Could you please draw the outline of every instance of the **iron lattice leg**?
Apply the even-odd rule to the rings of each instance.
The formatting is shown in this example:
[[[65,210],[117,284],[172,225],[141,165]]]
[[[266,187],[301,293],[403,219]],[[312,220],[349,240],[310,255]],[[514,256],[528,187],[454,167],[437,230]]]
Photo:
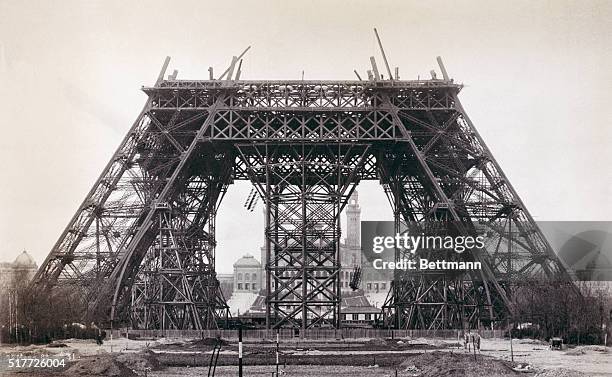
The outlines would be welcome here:
[[[184,223],[177,218],[177,209],[167,208],[159,211],[158,218],[159,225],[158,229],[159,233],[154,244],[149,249],[138,276],[138,282],[132,287],[132,322],[134,327],[148,329],[204,329],[217,327],[219,320],[224,318],[227,307],[221,293],[213,268],[214,254],[213,249],[214,241],[211,233],[200,231],[191,233]]]

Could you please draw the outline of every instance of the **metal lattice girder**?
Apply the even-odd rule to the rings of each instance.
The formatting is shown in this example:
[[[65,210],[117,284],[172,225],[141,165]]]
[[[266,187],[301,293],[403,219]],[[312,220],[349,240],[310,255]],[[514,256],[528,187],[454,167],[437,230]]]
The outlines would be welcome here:
[[[409,279],[396,279],[392,284],[391,290],[393,297],[392,305],[386,305],[384,309],[386,318],[395,322],[387,324],[397,328],[426,329],[434,330],[443,329],[460,329],[478,325],[479,321],[488,319],[490,310],[498,311],[503,303],[499,302],[490,303],[483,282],[449,278],[443,274],[416,274]]]
[[[234,111],[247,110],[267,111],[281,110],[304,111],[308,112],[325,110],[336,111],[352,111],[375,110],[383,100],[383,92],[393,91],[392,103],[398,107],[414,110],[453,110],[455,106],[454,92],[458,92],[461,86],[450,82],[437,80],[378,82],[348,81],[301,81],[296,80],[254,81],[235,81],[229,86],[223,81],[166,80],[155,86],[143,89],[159,109],[193,111],[197,111],[209,107],[221,93],[226,93],[229,87],[231,94],[224,97],[223,108]]]
[[[214,261],[209,260],[214,254],[210,252],[211,233],[189,230],[189,226],[179,217],[185,213],[182,209],[169,207],[158,212],[158,235],[146,256],[132,292],[132,323],[134,327],[148,329],[201,329],[217,327],[217,320],[226,318],[228,308],[220,292],[220,288],[214,273]]]
[[[420,325],[429,328],[454,325],[464,309],[450,307],[449,297],[472,297],[463,307],[479,306],[494,321],[500,304],[511,310],[508,288],[525,277],[541,276],[550,279],[570,279],[566,272],[469,119],[457,97],[461,87],[449,80],[383,81],[219,81],[162,80],[161,76],[153,87],[144,88],[150,100],[34,278],[34,285],[48,288],[67,283],[90,288],[90,314],[111,312],[119,317],[141,318],[144,311],[130,308],[130,302],[152,304],[166,300],[144,288],[146,265],[161,262],[148,258],[161,238],[158,218],[166,205],[173,210],[173,232],[188,234],[205,243],[206,279],[214,279],[214,215],[227,185],[237,178],[254,182],[267,205],[266,239],[268,250],[268,318],[270,326],[292,325],[306,327],[332,321],[337,325],[340,294],[338,282],[338,216],[348,194],[361,179],[379,180],[391,200],[398,229],[402,223],[429,223],[442,219],[453,223],[457,234],[487,233],[490,241],[483,250],[470,250],[469,257],[483,263],[481,276],[397,276],[386,309],[398,313],[400,326],[416,326],[413,313],[421,313]],[[414,300],[415,288],[431,292],[422,299],[442,307],[426,311]],[[208,296],[209,308],[222,308],[222,298]],[[190,189],[198,181],[201,189]]]
[[[369,149],[368,145],[341,143],[313,144],[286,144],[236,144],[246,172],[266,203],[266,280],[267,326],[273,328],[284,326],[307,328],[324,324],[339,325],[340,317],[340,214],[359,179],[359,171],[364,168]]]

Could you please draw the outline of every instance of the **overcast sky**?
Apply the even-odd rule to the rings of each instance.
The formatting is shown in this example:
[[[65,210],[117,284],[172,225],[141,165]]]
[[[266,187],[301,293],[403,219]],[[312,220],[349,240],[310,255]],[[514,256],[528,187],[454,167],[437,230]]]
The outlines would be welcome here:
[[[172,56],[170,70],[178,69],[180,78],[208,78],[207,68],[212,65],[218,74],[248,45],[254,46],[244,59],[242,79],[298,79],[304,69],[306,79],[354,79],[353,68],[365,75],[371,55],[379,56],[372,29],[378,27],[391,65],[400,67],[401,79],[425,78],[435,66],[435,56],[442,55],[452,78],[466,84],[460,97],[468,113],[533,216],[539,220],[610,220],[612,209],[612,141],[610,99],[612,84],[612,1],[514,1],[510,2],[434,1],[158,1],[0,1],[0,261],[12,260],[24,247],[41,263],[145,103],[140,86],[153,84],[165,55]],[[258,256],[263,237],[261,206],[248,216],[242,205],[251,187],[234,184],[225,200],[218,222],[218,272],[229,272],[234,259],[248,252]],[[391,219],[386,200],[375,183],[360,189],[364,219]]]

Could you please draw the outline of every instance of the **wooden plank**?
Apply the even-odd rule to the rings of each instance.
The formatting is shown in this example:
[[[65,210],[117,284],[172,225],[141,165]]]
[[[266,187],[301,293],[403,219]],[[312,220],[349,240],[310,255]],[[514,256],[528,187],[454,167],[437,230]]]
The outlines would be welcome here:
[[[371,56],[370,59],[374,75],[375,80],[380,80],[380,75],[377,66],[374,56]]]

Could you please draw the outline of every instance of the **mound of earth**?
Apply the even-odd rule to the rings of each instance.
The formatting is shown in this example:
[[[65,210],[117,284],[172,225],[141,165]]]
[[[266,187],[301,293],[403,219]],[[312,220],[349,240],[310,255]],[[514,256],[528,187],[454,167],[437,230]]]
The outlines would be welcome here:
[[[141,372],[155,370],[159,370],[163,369],[161,364],[153,352],[149,351],[138,353],[124,353],[117,356],[116,360],[123,364],[127,367],[132,370]]]
[[[476,362],[473,355],[469,354],[442,352],[436,351],[409,357],[401,365],[403,374],[400,376],[439,377],[475,377],[480,376],[499,377],[516,376],[523,374],[513,371],[510,364],[504,361],[477,355]]]
[[[421,337],[411,341],[412,344],[421,344],[430,345],[436,347],[446,347],[448,343],[445,341],[440,339],[430,338],[425,338]],[[452,345],[456,347],[456,343],[452,343],[454,344]]]
[[[609,351],[609,347],[597,345],[588,345],[582,347],[588,351],[590,351],[604,353],[608,353]]]
[[[116,360],[110,355],[101,355],[93,357],[82,359],[78,361],[72,366],[70,368],[63,372],[63,375],[71,377],[84,376],[97,376],[120,377],[134,377],[138,375],[122,363]]]
[[[577,377],[588,376],[585,374],[577,371],[561,368],[559,369],[553,369],[541,372],[536,374],[534,377]]]
[[[521,344],[525,344],[542,345],[549,345],[549,343],[543,340],[537,339],[523,339],[519,340],[520,345]]]
[[[576,348],[574,349],[568,350],[565,355],[576,356],[584,355],[588,352],[584,349],[582,348]]]
[[[203,339],[197,340],[192,342],[191,345],[194,346],[213,346],[219,343],[223,346],[229,345],[227,341],[220,338],[205,338]]]
[[[376,346],[383,346],[387,345],[387,343],[385,339],[375,338],[373,338],[368,341],[368,344]]]
[[[587,346],[579,346],[567,351],[565,355],[577,356],[584,355],[590,352],[606,353],[610,352],[609,351],[608,347],[601,346],[595,345],[589,345]]]
[[[64,343],[59,342],[55,341],[47,345],[47,347],[54,348],[63,348],[68,346]]]

